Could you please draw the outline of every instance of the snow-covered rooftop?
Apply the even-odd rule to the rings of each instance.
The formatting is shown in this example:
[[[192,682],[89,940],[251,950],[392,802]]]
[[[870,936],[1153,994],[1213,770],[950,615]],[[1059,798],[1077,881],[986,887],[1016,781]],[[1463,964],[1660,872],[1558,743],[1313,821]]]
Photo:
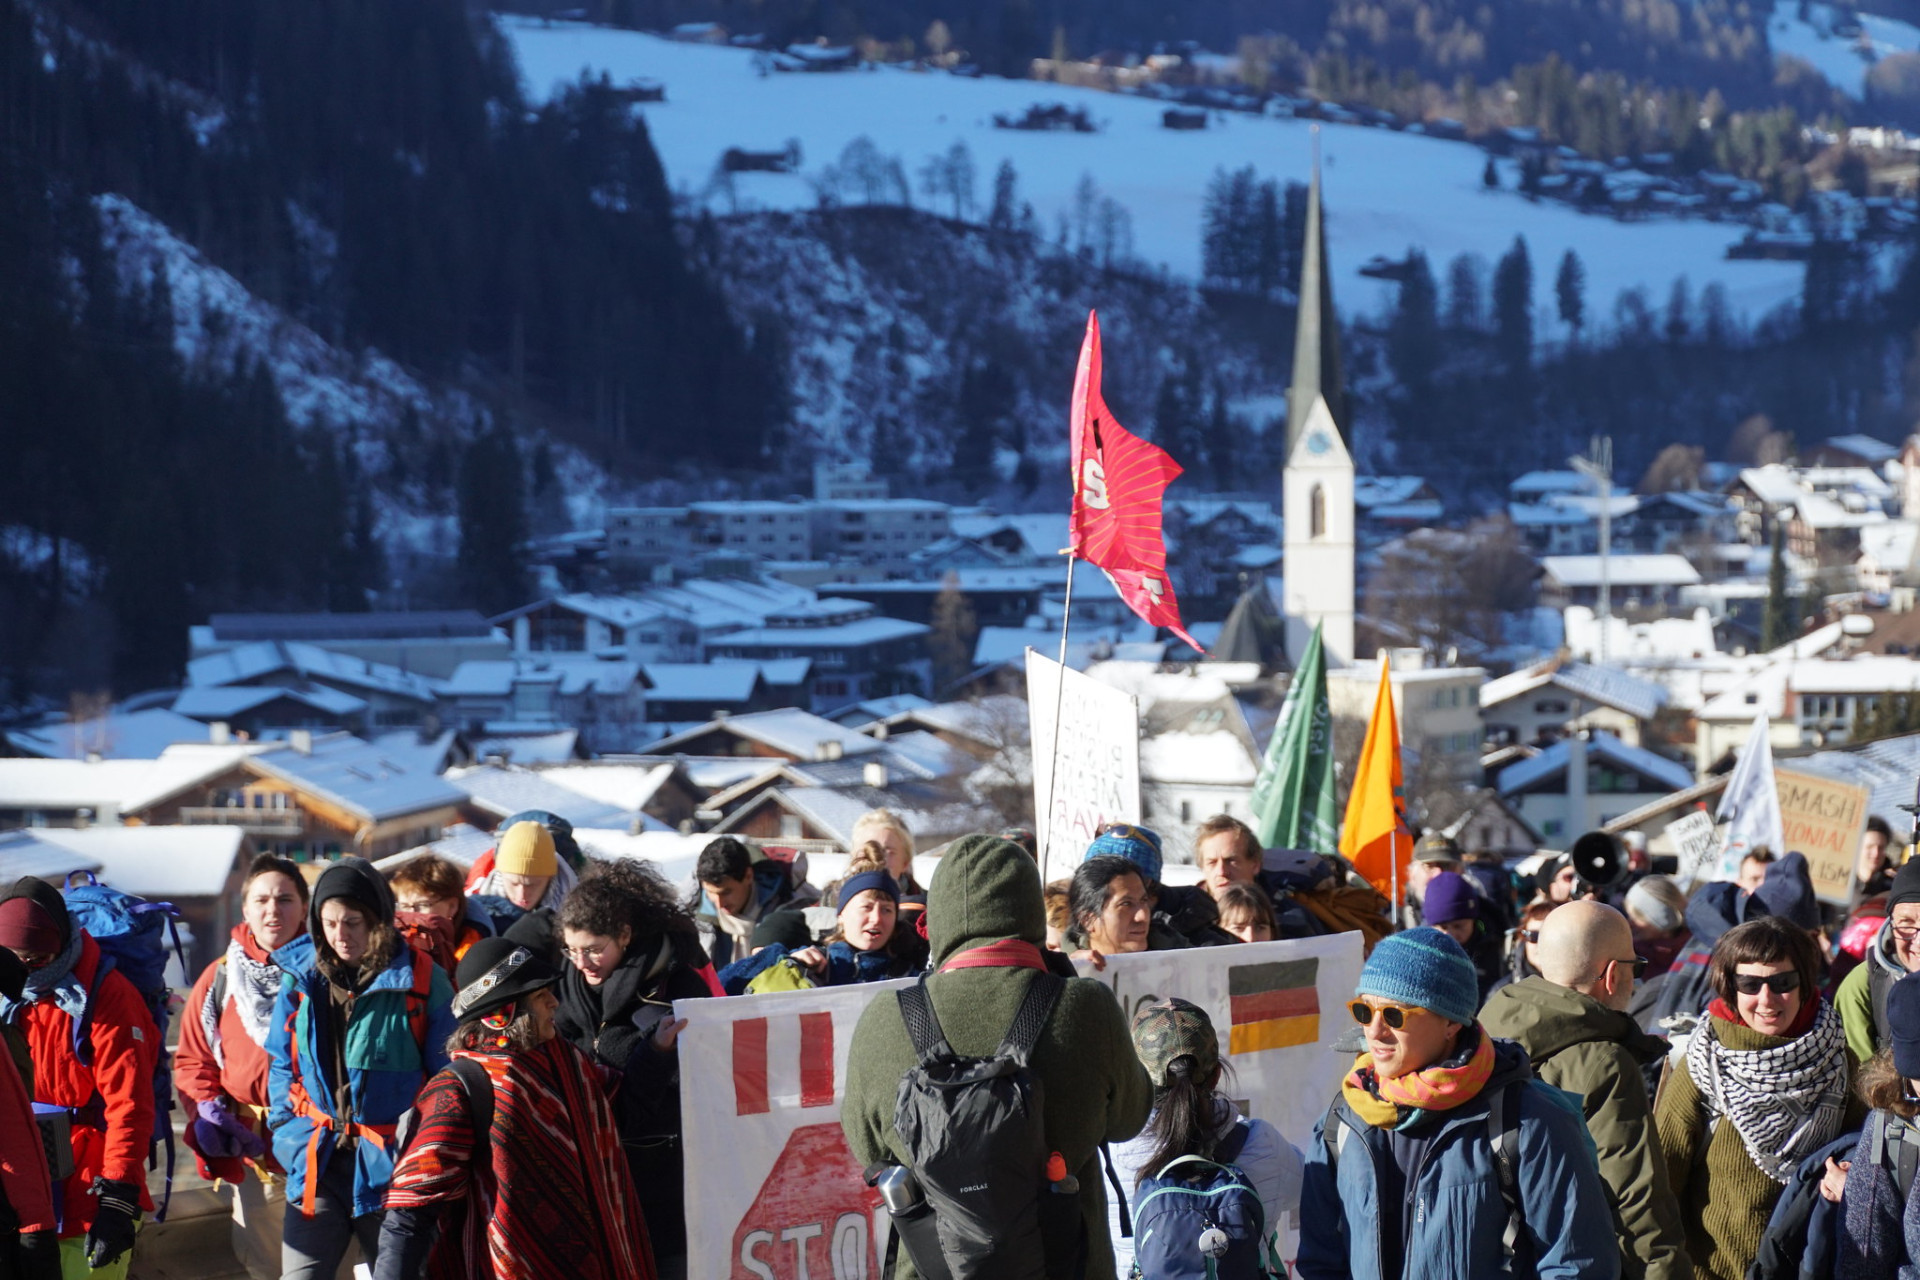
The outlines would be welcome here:
[[[253,744],[217,745],[169,745],[154,759],[85,760],[14,758],[0,759],[0,809],[55,810],[110,807],[124,814],[142,810],[230,771],[262,748]]]
[[[1587,700],[1620,710],[1639,719],[1650,719],[1668,699],[1667,691],[1658,684],[1637,678],[1617,669],[1580,662],[1548,662],[1489,681],[1480,690],[1480,705],[1489,709],[1549,685],[1556,686]]]
[[[188,661],[188,683],[197,687],[240,684],[283,673],[431,703],[436,682],[395,667],[341,654],[308,643],[268,641],[245,644],[224,652],[210,654]]]
[[[927,625],[886,617],[872,616],[832,625],[808,627],[789,626],[757,628],[727,634],[712,641],[715,646],[730,649],[829,649],[878,644],[928,635],[931,629]]]
[[[137,826],[97,825],[84,828],[43,827],[12,834],[28,836],[44,847],[65,852],[76,860],[96,866],[99,879],[115,888],[150,899],[217,896],[223,894],[247,836],[239,827],[216,825],[169,825]]]
[[[1693,774],[1684,766],[1641,748],[1630,746],[1611,734],[1596,732],[1590,736],[1586,744],[1589,759],[1600,759],[1618,768],[1633,771],[1675,791],[1693,784]],[[1569,743],[1564,740],[1544,749],[1537,755],[1508,766],[1498,774],[1498,790],[1503,795],[1511,795],[1566,771],[1570,749]]]
[[[218,685],[183,689],[173,702],[172,711],[199,721],[209,721],[240,716],[279,699],[284,699],[336,717],[353,716],[367,709],[365,699],[329,687],[316,685],[305,689],[292,689],[279,686]]]
[[[622,808],[590,797],[560,783],[549,771],[488,764],[447,771],[446,779],[468,795],[475,806],[498,819],[526,810],[542,810],[557,814],[576,827],[586,826],[628,828],[639,816],[637,809]]]
[[[1700,582],[1699,571],[1682,556],[1667,554],[1630,554],[1606,556],[1607,579],[1615,587],[1640,586],[1682,586]],[[1595,555],[1549,556],[1541,560],[1542,569],[1554,580],[1567,587],[1599,586],[1602,574],[1602,557]]]
[[[705,735],[716,730],[724,730],[763,744],[794,759],[808,761],[877,751],[881,745],[877,740],[845,728],[827,719],[799,709],[782,709],[734,715],[707,723],[693,730],[664,739],[646,748],[646,754],[671,755],[682,741]]]
[[[1258,771],[1258,761],[1237,734],[1223,730],[1214,732],[1162,732],[1143,738],[1140,743],[1140,771],[1143,782],[1174,783],[1200,783],[1225,786],[1252,786]]]
[[[202,722],[163,708],[150,708],[136,711],[114,711],[105,716],[71,723],[64,718],[38,726],[7,731],[6,739],[18,754],[39,757],[83,760],[92,755],[105,759],[155,759],[172,744],[207,741],[208,729]]]
[[[286,746],[251,757],[251,767],[334,803],[372,822],[459,805],[466,799],[466,793],[434,773],[408,765],[376,744],[342,733],[313,737],[308,753]]]

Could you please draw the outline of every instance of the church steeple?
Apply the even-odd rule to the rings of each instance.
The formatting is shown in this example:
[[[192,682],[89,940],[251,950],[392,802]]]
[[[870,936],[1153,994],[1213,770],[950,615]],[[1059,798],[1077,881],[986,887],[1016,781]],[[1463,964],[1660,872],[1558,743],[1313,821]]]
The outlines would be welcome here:
[[[1322,206],[1318,132],[1316,127],[1301,267],[1292,380],[1288,395],[1287,457],[1291,454],[1316,398],[1323,398],[1337,429],[1344,438],[1349,430],[1338,348],[1338,326],[1332,300]]]

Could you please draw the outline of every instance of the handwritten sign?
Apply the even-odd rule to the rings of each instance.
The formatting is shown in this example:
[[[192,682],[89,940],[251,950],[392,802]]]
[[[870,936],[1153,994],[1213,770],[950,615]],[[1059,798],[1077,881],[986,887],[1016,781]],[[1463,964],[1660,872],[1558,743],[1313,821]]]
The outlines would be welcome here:
[[[1664,832],[1677,853],[1679,879],[1689,885],[1705,876],[1716,853],[1715,826],[1711,817],[1704,811],[1694,810],[1669,823]]]
[[[1776,768],[1775,773],[1785,847],[1776,853],[1799,851],[1806,856],[1815,894],[1831,902],[1844,903],[1849,899],[1853,874],[1867,815],[1869,792],[1866,787]]]
[[[1141,819],[1137,701],[1132,696],[1068,669],[1028,648],[1026,661],[1036,822],[1043,881],[1070,873],[1102,824],[1116,822],[1137,823]]]

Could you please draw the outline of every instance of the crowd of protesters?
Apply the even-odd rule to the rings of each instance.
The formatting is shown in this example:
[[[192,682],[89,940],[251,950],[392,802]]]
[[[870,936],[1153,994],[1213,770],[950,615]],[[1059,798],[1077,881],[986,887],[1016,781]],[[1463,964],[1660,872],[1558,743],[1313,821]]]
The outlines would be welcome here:
[[[1899,861],[1884,823],[1869,826],[1844,917],[1816,900],[1804,856],[1755,851],[1732,878],[1691,888],[1650,872],[1642,847],[1621,850],[1626,873],[1597,888],[1564,856],[1542,855],[1524,876],[1435,832],[1415,842],[1398,908],[1335,855],[1267,849],[1235,818],[1209,818],[1193,840],[1194,883],[1168,885],[1166,842],[1137,823],[1102,828],[1064,879],[1043,885],[1030,831],[972,835],[949,846],[923,885],[908,825],[882,810],[860,818],[843,874],[819,891],[802,856],[727,836],[705,846],[686,895],[644,861],[592,859],[552,814],[517,814],[472,869],[423,853],[381,872],[357,857],[308,867],[264,854],[245,871],[232,937],[179,1004],[171,1075],[190,1156],[231,1202],[234,1258],[254,1277],[329,1280],[355,1252],[376,1277],[682,1277],[700,1241],[688,1240],[676,1001],[919,977],[918,996],[871,1000],[853,1037],[841,1118],[851,1152],[880,1186],[904,1247],[893,1274],[997,1275],[1010,1247],[1031,1254],[1020,1274],[1100,1279],[1279,1274],[1282,1225],[1298,1224],[1294,1274],[1310,1278],[1625,1277],[1920,1276],[1920,860]],[[145,1172],[166,1035],[55,888],[27,878],[0,900],[0,1275],[124,1278],[153,1205]],[[1348,1009],[1350,1068],[1303,1147],[1235,1102],[1220,1033],[1199,1003],[1162,995],[1125,1015],[1099,974],[1127,953],[1238,945],[1357,930],[1367,955]],[[913,1081],[943,1071],[945,1085],[1031,1089],[1036,1198],[970,1244],[920,1117],[906,1124]],[[895,1206],[887,1169],[919,1175],[920,1202]],[[983,1174],[967,1190],[1008,1196],[1008,1179]],[[928,1211],[943,1225],[916,1238],[911,1221]]]

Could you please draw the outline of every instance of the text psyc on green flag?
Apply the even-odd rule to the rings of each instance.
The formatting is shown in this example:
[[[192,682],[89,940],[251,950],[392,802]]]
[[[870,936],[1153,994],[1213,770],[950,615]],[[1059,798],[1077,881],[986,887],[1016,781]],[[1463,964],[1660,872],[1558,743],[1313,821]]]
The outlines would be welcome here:
[[[1317,625],[1288,689],[1252,795],[1253,828],[1263,847],[1333,850],[1337,837],[1337,810],[1332,757],[1332,721],[1328,697],[1321,629]]]

